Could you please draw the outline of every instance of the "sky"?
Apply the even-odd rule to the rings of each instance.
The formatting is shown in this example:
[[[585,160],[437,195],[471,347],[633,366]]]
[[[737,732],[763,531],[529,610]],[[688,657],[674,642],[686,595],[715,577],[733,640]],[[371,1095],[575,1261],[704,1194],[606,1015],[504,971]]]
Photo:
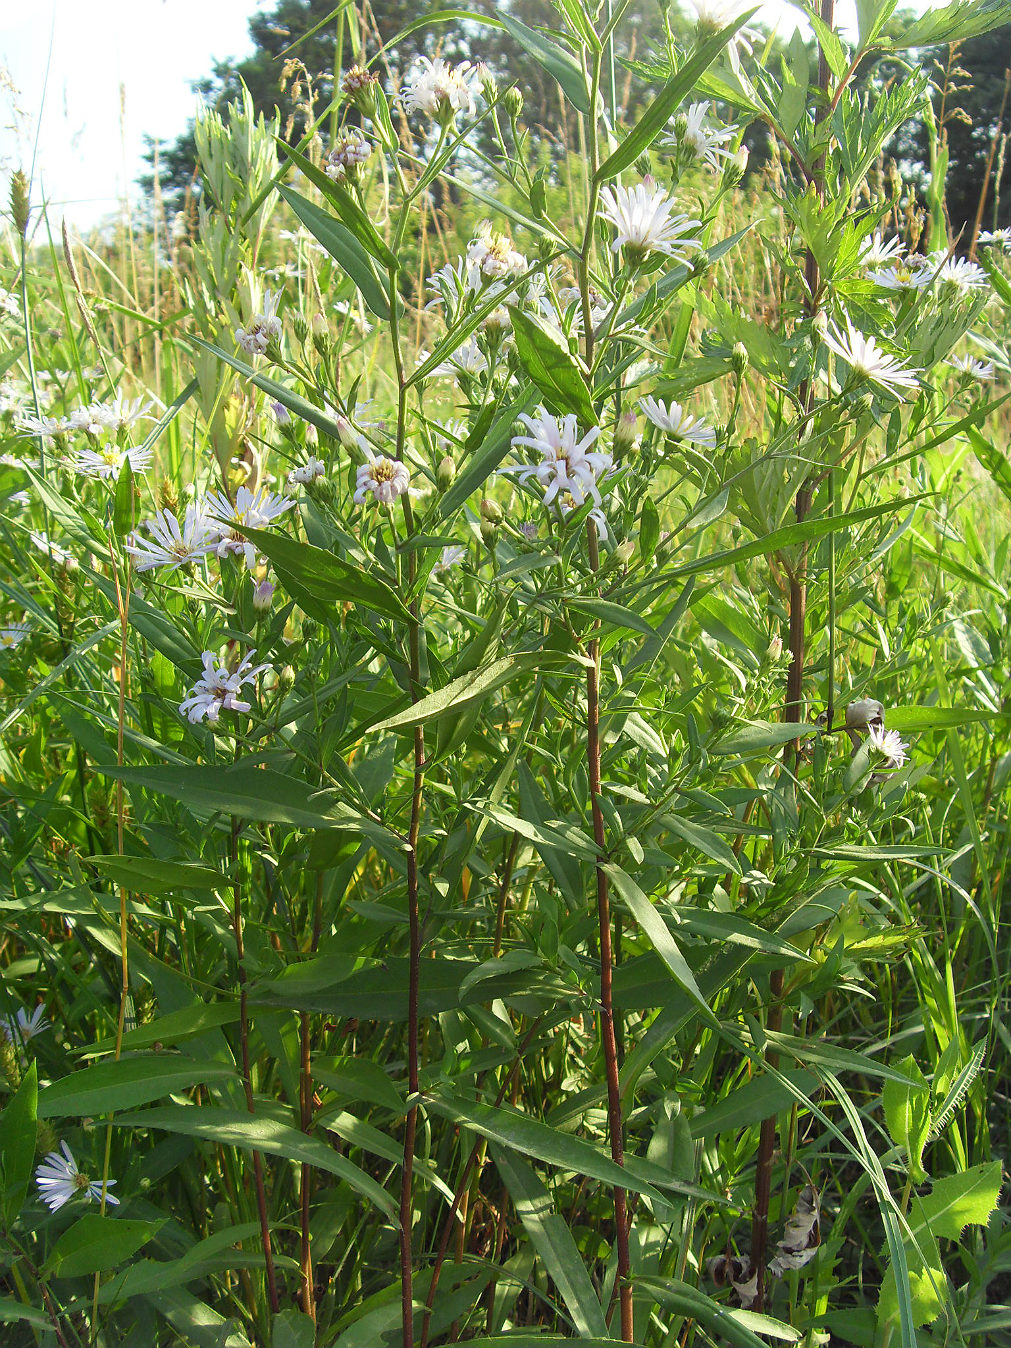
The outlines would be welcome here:
[[[251,52],[247,23],[251,14],[274,6],[265,0],[0,0],[0,189],[6,202],[9,173],[21,166],[28,172],[35,160],[33,203],[46,198],[54,224],[64,217],[78,230],[88,229],[116,211],[126,191],[136,196],[135,179],[147,168],[143,162],[144,134],[171,141],[184,130],[200,104],[189,83],[210,74],[214,60],[240,59]],[[785,29],[795,26],[795,11],[778,0],[764,5],[758,17],[771,26],[779,21]]]

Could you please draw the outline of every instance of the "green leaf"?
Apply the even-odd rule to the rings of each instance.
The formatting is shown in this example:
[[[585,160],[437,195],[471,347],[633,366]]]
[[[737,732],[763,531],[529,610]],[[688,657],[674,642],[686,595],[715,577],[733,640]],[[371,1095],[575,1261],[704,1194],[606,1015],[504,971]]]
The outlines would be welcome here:
[[[994,721],[1000,713],[967,708],[928,706],[901,706],[886,708],[886,722],[889,729],[913,733],[937,729],[943,729],[976,723]]]
[[[469,497],[481,487],[510,451],[512,430],[520,414],[530,412],[537,400],[537,394],[531,390],[522,401],[512,404],[494,421],[482,443],[475,451],[465,467],[439,502],[438,517],[443,520],[448,519]]]
[[[905,1151],[913,1181],[919,1184],[926,1177],[922,1167],[922,1155],[930,1127],[930,1099],[929,1086],[912,1055],[908,1055],[899,1065],[904,1073],[916,1081],[916,1085],[889,1080],[885,1082],[882,1097],[886,1122],[892,1141]]]
[[[887,44],[889,50],[931,46],[943,43],[959,43],[1007,24],[1011,19],[1011,4],[1006,0],[957,0],[951,4],[941,7],[928,7],[920,17],[904,27],[893,38],[890,34]]]
[[[548,410],[555,414],[574,414],[585,430],[597,425],[584,365],[570,350],[564,339],[538,315],[510,304],[509,309],[517,354],[526,372],[540,392]]]
[[[931,1323],[944,1309],[945,1301],[950,1295],[937,1244],[939,1237],[958,1242],[967,1224],[985,1226],[996,1206],[1003,1180],[1001,1161],[993,1161],[935,1181],[931,1193],[922,1199],[913,1194],[908,1218],[910,1235],[903,1234],[903,1247],[908,1268],[908,1282],[913,1322],[917,1326]],[[890,1264],[882,1280],[878,1304],[878,1321],[881,1326],[898,1317],[900,1304],[894,1267]]]
[[[645,113],[616,149],[597,170],[596,180],[599,184],[613,178],[633,164],[638,157],[645,152],[667,124],[673,112],[692,90],[699,78],[716,59],[735,33],[757,11],[751,10],[705,40],[651,101]]]
[[[404,1022],[408,1013],[408,959],[394,955],[349,974],[335,974],[333,955],[295,965],[282,976],[254,986],[250,998],[255,1004],[322,1013],[334,1016],[386,1022]],[[476,965],[471,961],[438,958],[422,960],[419,996],[419,1012],[424,1017],[435,1016],[460,1004],[460,985]]]
[[[342,602],[360,604],[386,617],[405,622],[411,622],[411,614],[390,586],[374,575],[337,557],[332,553],[278,532],[237,526],[270,560],[284,586],[306,611],[326,622],[333,618],[335,606]]]
[[[385,829],[328,796],[319,796],[305,782],[261,766],[240,762],[226,767],[192,764],[143,767],[96,766],[96,771],[106,776],[182,802],[190,809],[226,813],[253,822],[283,823],[300,828],[334,828],[342,824],[353,825],[369,836],[399,846],[399,841]]]
[[[512,1152],[493,1143],[491,1147],[492,1158],[511,1196],[515,1210],[557,1288],[580,1334],[607,1338],[608,1327],[597,1295],[566,1220],[556,1211],[550,1195],[531,1167]]]
[[[277,191],[291,207],[296,216],[322,246],[359,290],[370,311],[382,322],[389,322],[391,313],[390,298],[384,285],[376,274],[370,255],[351,231],[341,222],[334,219],[291,188],[278,184]]]
[[[794,1103],[796,1096],[777,1076],[760,1075],[750,1079],[732,1091],[723,1099],[709,1107],[689,1121],[692,1138],[704,1138],[735,1133],[743,1128],[757,1127],[761,1120],[775,1114]],[[804,1094],[814,1094],[821,1084],[815,1074],[805,1069],[792,1069],[778,1074]]]
[[[655,553],[660,533],[659,515],[655,505],[650,497],[646,497],[643,502],[640,513],[639,550],[641,562],[649,562]]]
[[[400,269],[400,262],[381,238],[372,222],[342,184],[331,179],[304,156],[278,137],[278,148],[281,154],[287,156],[320,191],[326,200],[334,207],[345,227],[371,256],[377,260],[386,270],[395,272]],[[286,199],[295,193],[286,187],[282,192]],[[303,203],[312,206],[303,198],[299,198]]]
[[[192,1060],[175,1055],[156,1054],[149,1057],[134,1057],[92,1065],[43,1087],[38,1096],[38,1117],[42,1119],[94,1115],[131,1108],[207,1082],[222,1082],[235,1079],[235,1069],[224,1063]]]
[[[278,1120],[264,1115],[212,1106],[175,1105],[116,1117],[113,1122],[116,1126],[140,1129],[156,1129],[200,1138],[224,1145],[280,1156],[289,1161],[306,1164],[336,1176],[396,1221],[398,1212],[394,1201],[379,1184],[358,1167],[320,1140]]]
[[[601,867],[609,877],[634,918],[678,984],[689,994],[704,1013],[706,1020],[714,1026],[718,1023],[699,988],[694,975],[662,916],[639,887],[623,870],[613,863],[606,863]]]
[[[634,631],[651,638],[656,635],[655,629],[642,617],[634,611],[611,601],[592,597],[567,597],[565,601],[566,608],[587,614],[614,629],[630,631]]]
[[[50,1252],[42,1271],[56,1277],[74,1277],[102,1272],[118,1267],[152,1239],[165,1222],[133,1220],[88,1212],[61,1235]]]
[[[0,1183],[2,1187],[2,1208],[5,1226],[12,1226],[19,1215],[32,1174],[35,1156],[37,1129],[37,1063],[33,1060],[25,1074],[20,1086],[0,1115]]]
[[[340,440],[340,428],[334,419],[308,400],[277,381],[256,371],[242,358],[196,336],[188,336],[186,340],[212,354],[243,375],[275,401],[279,402],[297,417],[312,425],[335,441]]]
[[[712,1341],[721,1345],[730,1345],[734,1348],[768,1348],[765,1344],[739,1316],[737,1311],[712,1299],[695,1287],[676,1279],[661,1279],[647,1276],[636,1279],[636,1283],[654,1296],[660,1305],[690,1320],[695,1320],[705,1327]]]
[[[191,862],[165,861],[150,856],[116,855],[96,855],[88,858],[89,863],[117,884],[135,893],[166,895],[182,890],[219,891],[234,883],[214,869]]]
[[[663,1202],[662,1196],[655,1186],[699,1194],[703,1192],[674,1180],[661,1169],[640,1158],[627,1156],[624,1166],[619,1165],[603,1152],[587,1141],[552,1127],[516,1109],[470,1101],[457,1094],[451,1097],[430,1095],[423,1098],[426,1109],[467,1127],[494,1143],[575,1174],[595,1179],[609,1186],[623,1187],[640,1193],[654,1201]],[[714,1201],[714,1194],[705,1193],[706,1201]]]
[[[431,724],[450,713],[482,700],[520,675],[530,673],[546,664],[555,663],[557,658],[553,652],[531,652],[498,658],[481,670],[462,675],[398,713],[368,728],[371,735],[393,730],[400,730],[420,724]]]
[[[717,862],[729,871],[739,875],[742,873],[740,862],[730,846],[714,831],[682,816],[667,812],[658,817],[658,822],[680,837],[691,846]]]
[[[709,752],[716,755],[745,755],[774,748],[791,741],[815,735],[818,728],[811,724],[772,722],[754,722],[736,729],[727,736],[709,746]]]
[[[130,459],[127,456],[124,460],[117,479],[113,511],[113,532],[118,539],[125,539],[133,530],[135,523],[134,475]]]
[[[121,1047],[124,1052],[134,1052],[152,1047],[157,1044],[164,1046],[175,1045],[187,1039],[238,1021],[240,1012],[238,1002],[221,1001],[206,1004],[199,1002],[158,1017],[149,1023],[126,1032],[122,1039]],[[95,1057],[108,1055],[115,1051],[115,1039],[111,1037],[91,1045],[79,1052],[84,1056]]]
[[[589,96],[585,75],[580,65],[571,54],[515,18],[507,11],[501,10],[497,16],[508,33],[557,83],[568,100],[577,111],[586,114],[590,112]]]

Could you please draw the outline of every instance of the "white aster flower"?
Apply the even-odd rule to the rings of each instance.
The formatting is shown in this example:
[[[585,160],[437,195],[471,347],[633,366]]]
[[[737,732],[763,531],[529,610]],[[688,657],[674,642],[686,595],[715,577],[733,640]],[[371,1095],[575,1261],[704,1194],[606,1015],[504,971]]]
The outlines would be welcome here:
[[[962,296],[989,287],[989,279],[985,271],[977,264],[961,257],[950,257],[940,264],[933,277],[938,285],[949,285]]]
[[[263,310],[255,315],[248,329],[240,328],[236,329],[234,336],[238,345],[250,355],[264,355],[271,340],[279,340],[282,332],[282,327],[277,312],[281,296],[265,289],[263,300]]]
[[[455,376],[461,374],[476,376],[486,373],[489,368],[488,360],[478,346],[476,340],[472,337],[430,373],[430,377]]]
[[[908,745],[903,742],[898,732],[894,730],[885,730],[883,726],[871,724],[868,730],[868,743],[872,751],[888,760],[887,767],[899,768],[908,760]]]
[[[466,546],[448,545],[442,549],[440,558],[433,569],[436,573],[444,573],[460,563],[466,554]]]
[[[150,413],[155,403],[151,400],[144,400],[140,396],[128,401],[118,397],[108,404],[94,402],[89,409],[94,419],[105,429],[114,433],[128,428],[141,419],[151,419]]]
[[[203,651],[202,658],[204,673],[178,708],[194,725],[206,716],[209,723],[217,724],[222,710],[248,712],[252,705],[238,697],[244,684],[254,682],[257,676],[269,668],[267,664],[251,667],[254,650],[244,656],[235,670],[230,672],[226,664],[219,664],[217,655],[211,651]]]
[[[310,456],[305,464],[293,469],[289,474],[289,483],[301,485],[306,485],[324,476],[326,471],[326,466],[320,459]]]
[[[686,440],[710,449],[716,449],[716,430],[700,420],[693,418],[676,402],[672,401],[669,406],[662,401],[651,397],[646,397],[639,400],[639,405],[648,420],[655,426],[677,439]]]
[[[692,233],[701,228],[701,221],[682,215],[672,215],[675,200],[649,177],[632,189],[621,186],[603,188],[600,195],[601,214],[618,232],[612,247],[615,252],[624,245],[632,261],[637,261],[652,252],[662,252],[678,261],[685,261],[685,250],[700,249],[701,243]]]
[[[103,1185],[101,1179],[92,1180],[79,1169],[71,1150],[65,1141],[61,1143],[62,1156],[57,1152],[48,1153],[44,1162],[36,1168],[35,1177],[41,1199],[55,1212],[73,1198],[80,1195],[86,1201],[101,1202]],[[120,1200],[107,1191],[116,1181],[108,1179],[105,1183],[105,1202],[117,1206]]]
[[[1001,247],[1011,246],[1011,228],[1006,227],[991,231],[982,231],[979,235],[977,241],[981,245]]]
[[[217,556],[221,558],[229,554],[244,554],[247,567],[251,570],[256,566],[256,550],[254,545],[234,529],[236,525],[262,529],[293,507],[294,501],[289,498],[275,495],[261,486],[254,493],[245,485],[239,487],[234,504],[221,492],[213,493],[207,498],[206,513],[226,526],[233,526],[229,531],[224,530],[216,548]]]
[[[409,489],[410,472],[403,462],[383,455],[376,456],[366,445],[367,462],[357,468],[356,487],[353,497],[354,504],[364,504],[369,493],[378,502],[389,505]]]
[[[753,6],[753,0],[688,0],[689,7],[695,14],[700,37],[704,37],[721,30],[738,19]],[[728,51],[732,65],[737,60],[736,46],[750,53],[752,44],[756,36],[755,30],[745,26],[737,31]]]
[[[519,418],[528,428],[530,435],[512,437],[512,448],[528,447],[540,453],[542,460],[539,464],[523,465],[503,471],[516,473],[521,483],[535,478],[544,489],[544,505],[550,505],[560,494],[569,493],[576,507],[583,505],[588,497],[599,507],[601,498],[598,484],[614,466],[610,453],[590,449],[599,436],[600,427],[592,427],[580,440],[575,414],[569,414],[559,420],[540,405],[534,417],[522,413]]]
[[[431,59],[426,56],[418,56],[408,72],[401,98],[407,113],[419,111],[432,118],[437,118],[447,124],[453,120],[457,112],[472,113],[475,108],[475,96],[478,77],[468,61],[452,67],[442,58]]]
[[[490,222],[486,220],[478,224],[477,235],[467,245],[467,265],[475,269],[483,280],[492,280],[522,275],[529,267],[526,257],[515,249],[507,235],[494,231]]]
[[[50,441],[67,429],[66,424],[61,419],[44,415],[40,417],[25,414],[19,417],[17,423],[18,430],[24,433]]]
[[[860,250],[860,261],[865,266],[877,266],[900,258],[906,247],[897,236],[885,241],[880,231],[876,231],[870,240],[865,240]]]
[[[908,290],[925,288],[931,284],[932,271],[927,259],[919,255],[912,255],[907,258],[894,260],[887,268],[869,270],[868,279],[882,288]]]
[[[44,1016],[45,1008],[40,1002],[29,1014],[23,1007],[18,1009],[15,1017],[10,1017],[0,1020],[0,1033],[11,1043],[27,1043],[48,1028],[50,1023]]]
[[[992,382],[995,377],[995,368],[992,361],[986,361],[967,355],[965,356],[954,356],[950,358],[950,363],[962,374],[980,382]]]
[[[333,305],[334,312],[338,314],[342,320],[347,320],[359,333],[363,337],[368,336],[373,330],[373,326],[356,307],[351,306],[345,301],[336,301]]]
[[[587,513],[587,518],[595,523],[598,536],[602,541],[608,541],[609,533],[606,518],[602,508],[593,505]],[[570,493],[566,492],[558,498],[558,505],[563,518],[567,516],[574,511],[581,508]]]
[[[873,338],[865,336],[855,329],[847,316],[845,335],[834,325],[825,333],[824,340],[833,352],[849,364],[855,373],[872,381],[893,392],[900,389],[914,389],[918,387],[918,375],[879,347]]]
[[[16,318],[20,317],[21,312],[19,299],[15,294],[0,287],[0,312],[5,313],[10,316]]]
[[[9,624],[0,627],[0,652],[12,651],[23,642],[29,634],[30,628],[28,624],[22,622]]]
[[[144,525],[151,536],[150,538],[135,533],[125,549],[133,556],[136,570],[140,572],[163,566],[175,570],[212,551],[220,538],[222,530],[220,524],[207,518],[200,506],[191,501],[187,506],[182,527],[174,514],[166,510],[160,511]]]
[[[660,148],[672,150],[683,149],[718,172],[722,167],[721,160],[733,159],[733,152],[724,146],[736,133],[736,127],[715,128],[706,124],[710,103],[706,101],[691,103],[686,113],[679,114],[675,122],[675,134],[664,139]]]
[[[133,473],[145,473],[150,466],[153,458],[153,451],[139,447],[131,448],[120,448],[112,441],[95,450],[89,449],[79,450],[72,465],[77,473],[87,476],[105,479],[118,478],[124,464],[129,461]]]
[[[356,126],[345,131],[333,145],[326,158],[323,165],[325,173],[333,180],[340,182],[350,173],[354,177],[354,171],[369,158],[373,150],[373,146]]]

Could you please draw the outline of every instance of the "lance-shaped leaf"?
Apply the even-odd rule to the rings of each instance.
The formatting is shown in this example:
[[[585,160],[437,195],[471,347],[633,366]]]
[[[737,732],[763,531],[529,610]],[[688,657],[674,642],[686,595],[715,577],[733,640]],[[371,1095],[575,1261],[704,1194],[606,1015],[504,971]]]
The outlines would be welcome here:
[[[142,1111],[113,1119],[116,1126],[143,1129],[155,1129],[196,1137],[226,1145],[276,1155],[293,1162],[303,1163],[336,1176],[396,1221],[397,1209],[390,1195],[369,1175],[319,1139],[273,1117],[218,1107],[180,1105]]]
[[[371,256],[355,235],[340,221],[335,219],[300,194],[279,183],[277,191],[291,207],[298,218],[325,249],[357,287],[370,310],[383,322],[390,319],[390,299],[384,286],[376,274]]]
[[[536,394],[531,390],[523,400],[508,407],[492,424],[482,442],[439,503],[438,518],[447,520],[475,492],[481,487],[509,452],[511,444],[511,432],[519,415],[530,411],[537,401]]]
[[[274,400],[280,403],[296,416],[314,426],[320,431],[336,440],[340,439],[340,428],[333,418],[309,401],[277,381],[256,371],[243,359],[195,336],[186,339],[216,356],[244,376]]]
[[[508,33],[557,83],[567,99],[577,111],[586,114],[590,112],[590,104],[585,73],[572,54],[502,10],[498,17]]]
[[[517,1214],[557,1288],[579,1332],[589,1336],[607,1337],[607,1327],[602,1308],[567,1222],[555,1208],[550,1195],[531,1166],[507,1149],[492,1143],[491,1155],[513,1201]]]
[[[721,30],[705,40],[685,63],[667,82],[650,104],[643,116],[618,147],[597,170],[596,180],[599,184],[613,178],[630,166],[649,146],[666,125],[675,109],[693,89],[698,79],[715,60],[736,32],[756,11],[752,10],[736,19]]]
[[[173,1055],[157,1054],[148,1057],[125,1058],[118,1061],[100,1063],[73,1073],[43,1088],[38,1094],[38,1117],[42,1119],[90,1115],[135,1107],[205,1082],[234,1079],[235,1073],[231,1066],[207,1060],[201,1061]]]
[[[397,271],[400,267],[400,261],[381,238],[372,222],[343,185],[331,179],[302,154],[279,139],[279,148],[321,192],[324,197],[334,208],[343,224],[368,253],[389,271]],[[286,187],[285,192],[292,191]]]
[[[586,378],[577,357],[573,356],[563,338],[539,316],[521,310],[516,306],[509,306],[517,354],[527,374],[538,388],[549,411],[563,414],[574,413],[580,423],[587,428],[597,423]]]
[[[411,621],[410,613],[391,587],[379,578],[339,558],[332,553],[273,531],[234,526],[252,541],[267,556],[285,587],[306,611],[326,622],[335,616],[336,605],[343,602],[360,604],[386,617],[405,622]]]

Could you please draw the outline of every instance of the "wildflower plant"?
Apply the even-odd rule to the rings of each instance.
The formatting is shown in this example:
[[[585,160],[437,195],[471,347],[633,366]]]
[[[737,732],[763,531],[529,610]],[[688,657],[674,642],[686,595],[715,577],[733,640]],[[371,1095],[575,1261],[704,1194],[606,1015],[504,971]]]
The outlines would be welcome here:
[[[996,237],[973,264],[940,236],[894,243],[868,175],[892,137],[924,107],[925,76],[857,87],[857,69],[1003,22],[1007,5],[955,6],[906,24],[888,3],[859,6],[859,35],[847,41],[823,5],[813,67],[801,43],[767,66],[743,5],[698,3],[688,36],[624,72],[642,83],[636,103],[621,104],[614,41],[626,14],[565,0],[548,30],[500,20],[580,128],[577,165],[536,155],[521,90],[466,61],[368,52],[357,12],[332,17],[356,53],[327,112],[296,145],[241,105],[197,122],[206,189],[179,257],[185,384],[139,403],[78,373],[48,407],[34,390],[2,413],[25,517],[5,523],[3,825],[1,1064],[9,1089],[0,1125],[1,1251],[16,1288],[2,1312],[61,1343],[133,1339],[312,1344],[556,1341],[662,1343],[787,1340],[913,1344],[925,1324],[986,1340],[990,1221],[1002,1178],[988,1145],[984,1062],[1000,1048],[987,1026],[1008,986],[995,938],[1006,826],[1006,574],[947,501],[969,451],[1008,495],[1007,469],[986,428],[1008,373],[998,345],[1011,295]],[[753,121],[772,135],[777,175],[763,202],[739,190],[743,133]],[[749,256],[776,281],[767,314],[749,313],[736,272]],[[971,580],[990,605],[986,634],[937,587]],[[42,353],[29,306],[20,306],[25,352]],[[433,210],[460,202],[455,242]],[[941,905],[948,966],[928,934]],[[928,565],[935,593],[909,597]]]

